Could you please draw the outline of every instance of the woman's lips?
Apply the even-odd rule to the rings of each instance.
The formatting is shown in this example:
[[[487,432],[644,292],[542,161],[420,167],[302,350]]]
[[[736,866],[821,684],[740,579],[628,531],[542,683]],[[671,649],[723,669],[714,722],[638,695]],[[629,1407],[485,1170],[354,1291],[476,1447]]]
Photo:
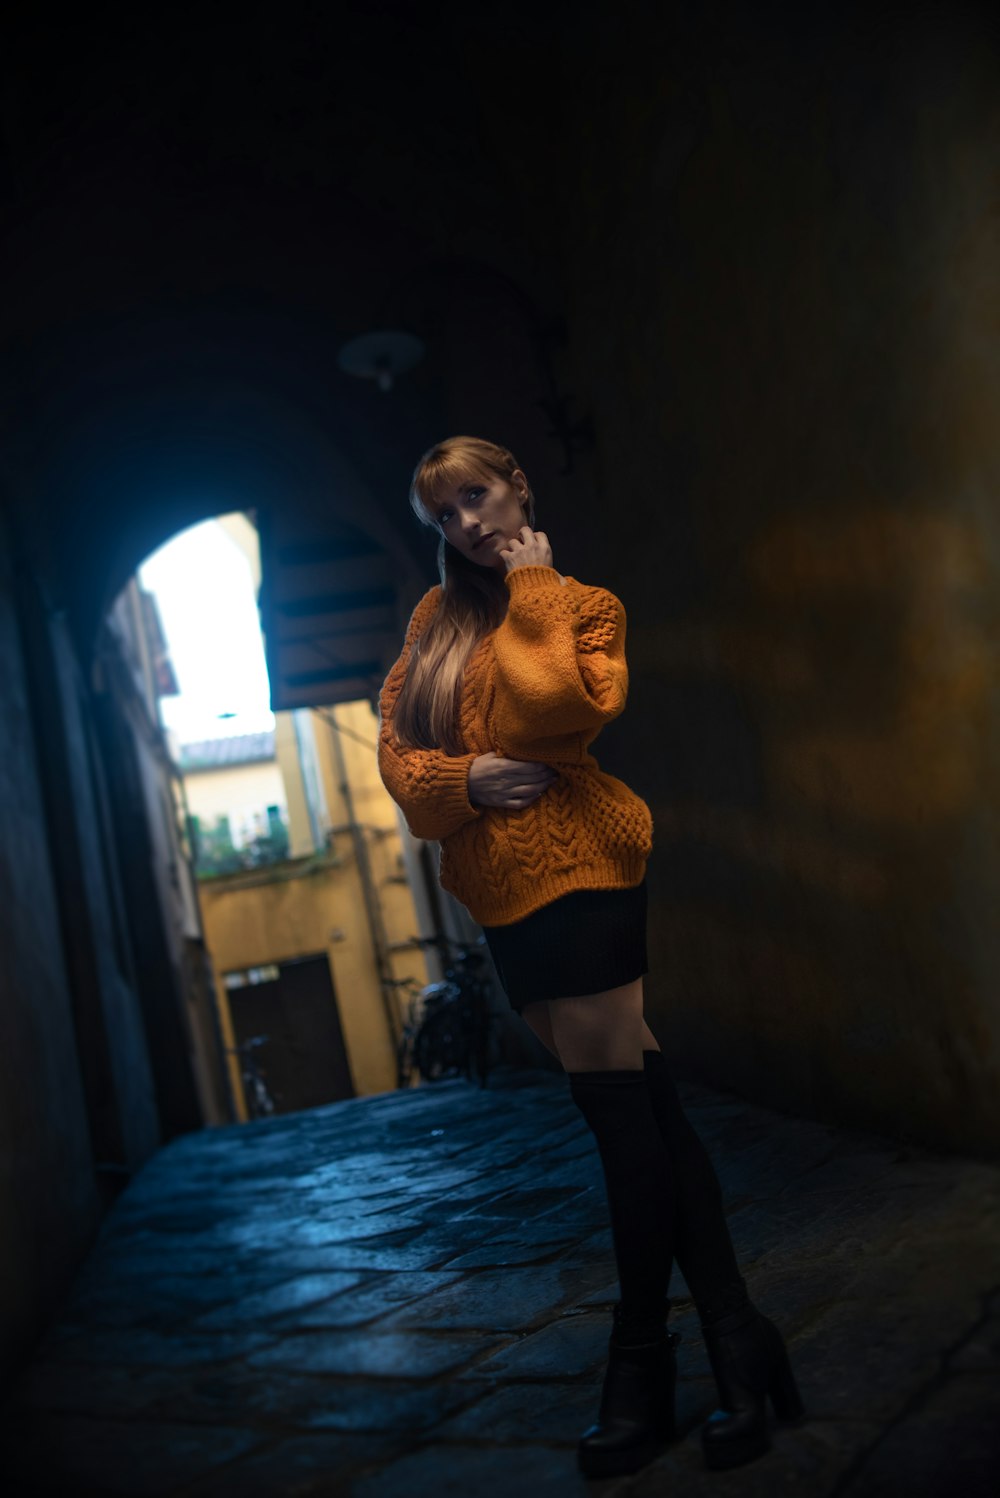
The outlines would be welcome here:
[[[493,533],[489,533],[483,537],[475,544],[473,549],[478,549],[496,534],[495,532]]]

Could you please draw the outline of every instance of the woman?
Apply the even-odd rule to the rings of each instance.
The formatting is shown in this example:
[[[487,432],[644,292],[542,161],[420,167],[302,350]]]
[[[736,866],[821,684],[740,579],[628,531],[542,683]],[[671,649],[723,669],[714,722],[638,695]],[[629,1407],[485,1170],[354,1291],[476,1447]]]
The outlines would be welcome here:
[[[567,1072],[570,1094],[596,1139],[604,1174],[619,1282],[598,1419],[580,1438],[578,1463],[586,1475],[603,1477],[636,1471],[673,1432],[677,1333],[667,1331],[669,1278],[675,1257],[695,1301],[722,1405],[701,1429],[706,1459],[711,1467],[737,1466],[767,1450],[766,1397],[781,1418],[799,1418],[802,1407],[779,1330],[750,1304],[729,1236],[719,1184],[707,1153],[685,1115],[656,1040],[643,1018],[647,860],[652,848],[652,822],[647,803],[597,765],[587,746],[625,707],[628,681],[624,609],[614,594],[558,573],[546,533],[535,530],[534,500],[525,474],[508,450],[481,439],[455,436],[428,449],[414,471],[409,502],[420,520],[439,532],[439,584],[426,593],[411,615],[402,653],[382,686],[378,767],[414,836],[441,841],[440,881],[482,926],[509,1002]]]

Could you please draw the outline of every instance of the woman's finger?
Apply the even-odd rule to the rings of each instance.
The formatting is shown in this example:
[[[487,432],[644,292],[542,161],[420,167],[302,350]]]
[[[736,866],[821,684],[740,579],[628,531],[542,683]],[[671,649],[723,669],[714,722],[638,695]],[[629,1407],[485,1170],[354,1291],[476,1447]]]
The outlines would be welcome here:
[[[535,759],[527,759],[517,768],[525,780],[536,780],[549,772],[549,766],[541,763]]]
[[[544,793],[545,787],[535,787],[529,789],[516,797],[517,804],[525,806],[532,804],[539,799]]]

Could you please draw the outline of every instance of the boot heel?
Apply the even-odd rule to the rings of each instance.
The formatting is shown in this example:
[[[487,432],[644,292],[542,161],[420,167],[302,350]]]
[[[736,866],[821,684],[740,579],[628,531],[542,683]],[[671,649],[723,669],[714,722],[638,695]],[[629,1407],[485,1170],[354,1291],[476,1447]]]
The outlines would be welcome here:
[[[798,1421],[805,1414],[805,1408],[792,1373],[787,1351],[782,1343],[768,1385],[768,1393],[777,1419],[786,1422]]]

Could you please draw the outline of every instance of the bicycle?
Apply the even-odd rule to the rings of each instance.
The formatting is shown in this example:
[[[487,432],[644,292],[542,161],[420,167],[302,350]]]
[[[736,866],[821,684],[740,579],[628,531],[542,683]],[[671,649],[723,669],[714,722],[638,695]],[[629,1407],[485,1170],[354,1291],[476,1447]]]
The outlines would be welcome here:
[[[241,1063],[241,1078],[248,1115],[252,1119],[268,1117],[276,1112],[276,1103],[267,1087],[263,1072],[261,1071],[253,1054],[254,1049],[266,1043],[270,1037],[266,1035],[250,1036],[235,1047],[226,1047],[227,1053],[239,1056]]]
[[[494,1029],[495,1017],[489,1010],[489,984],[483,971],[486,964],[484,936],[473,943],[460,943],[442,935],[423,938],[413,936],[408,944],[426,948],[453,949],[456,955],[446,967],[444,981],[430,984],[412,993],[397,1053],[397,1074],[403,1087],[408,1084],[414,1070],[428,1083],[461,1076],[484,1087],[495,1056]],[[397,987],[415,986],[415,980],[394,980]]]

